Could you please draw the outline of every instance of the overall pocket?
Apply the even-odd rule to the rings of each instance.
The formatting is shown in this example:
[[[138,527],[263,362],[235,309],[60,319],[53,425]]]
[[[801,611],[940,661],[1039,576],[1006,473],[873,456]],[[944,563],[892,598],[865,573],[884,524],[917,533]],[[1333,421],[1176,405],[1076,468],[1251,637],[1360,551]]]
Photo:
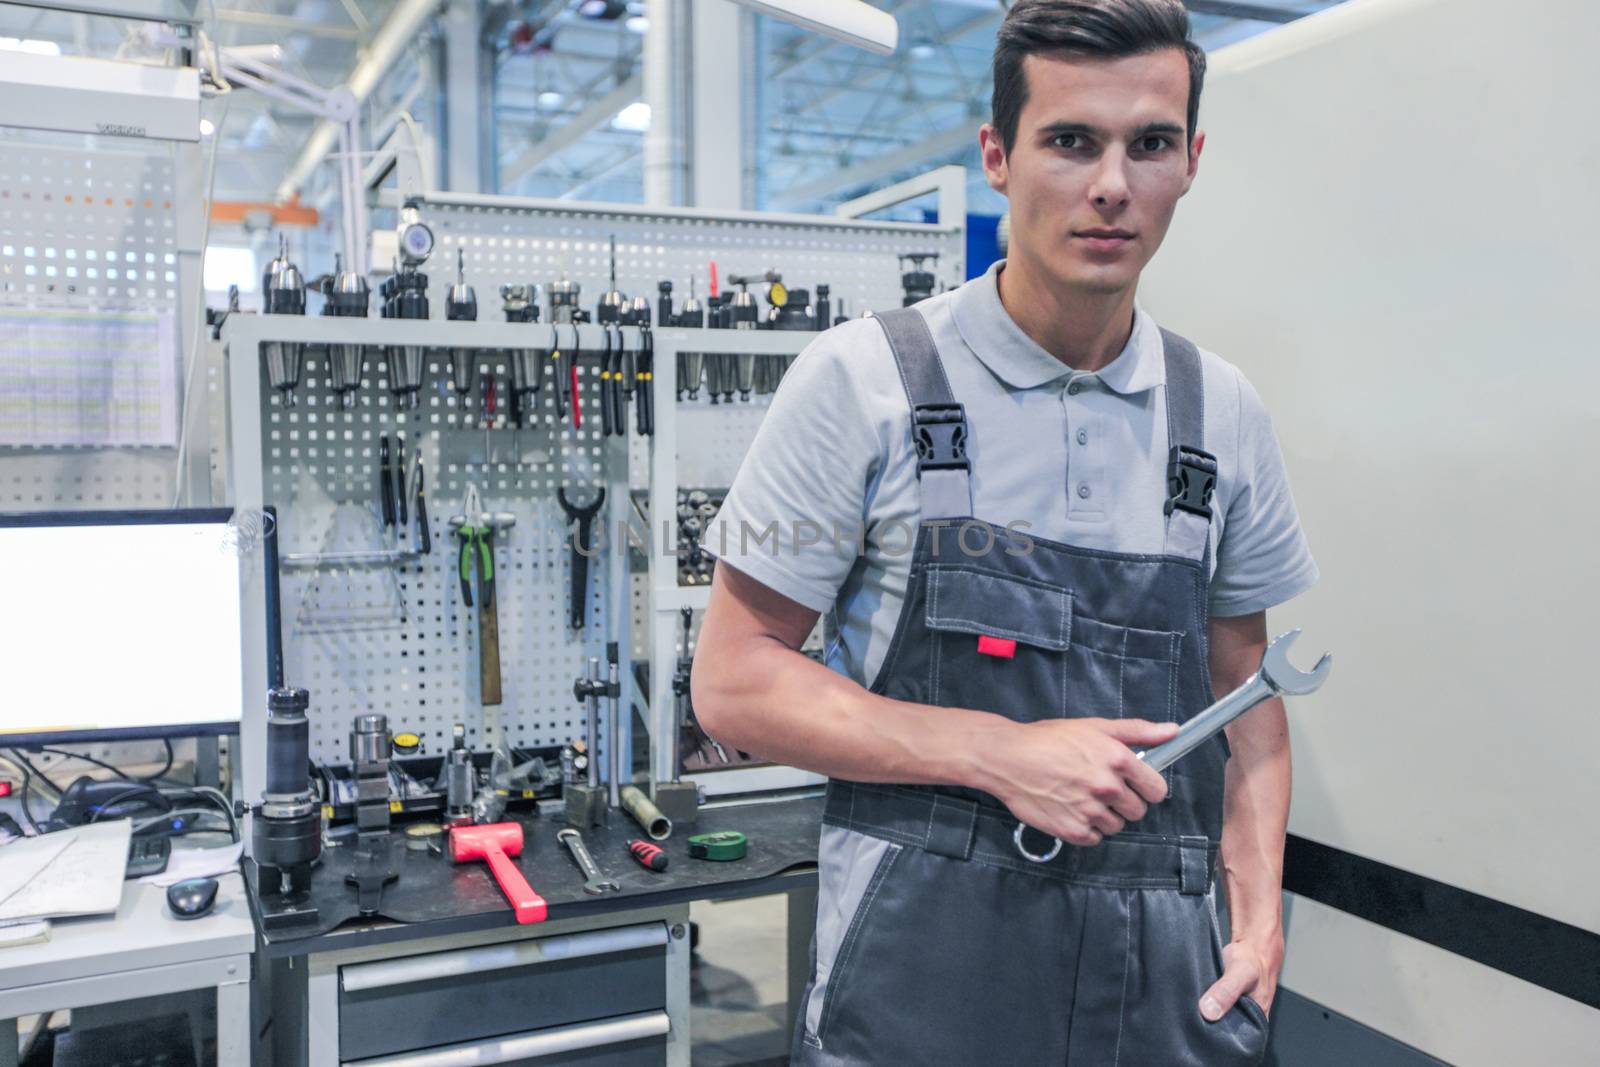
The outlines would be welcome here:
[[[1160,722],[1177,718],[1177,670],[1184,633],[1119,625],[1079,613],[1074,622],[1074,646],[1070,658],[1069,677],[1076,714],[1120,718],[1137,718]]]
[[[961,565],[932,565],[927,572],[924,622],[930,637],[927,686],[930,703],[991,711],[1021,722],[1063,717],[1066,713],[1067,651],[1071,646],[1073,626],[1073,595],[1069,589]]]

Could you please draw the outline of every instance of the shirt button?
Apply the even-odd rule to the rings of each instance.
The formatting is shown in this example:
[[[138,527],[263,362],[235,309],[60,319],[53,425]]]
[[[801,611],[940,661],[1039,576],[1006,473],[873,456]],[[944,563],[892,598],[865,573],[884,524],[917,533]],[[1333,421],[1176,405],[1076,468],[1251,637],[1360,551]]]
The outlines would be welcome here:
[[[1074,383],[1069,386],[1068,391],[1069,395],[1076,395],[1081,391],[1082,387],[1079,383]]]
[[[1078,488],[1078,494],[1080,498],[1088,498],[1091,493],[1090,487],[1086,484],[1081,484]]]
[[[1077,442],[1080,444],[1086,444],[1087,440],[1087,434],[1086,430],[1079,430],[1077,434]]]

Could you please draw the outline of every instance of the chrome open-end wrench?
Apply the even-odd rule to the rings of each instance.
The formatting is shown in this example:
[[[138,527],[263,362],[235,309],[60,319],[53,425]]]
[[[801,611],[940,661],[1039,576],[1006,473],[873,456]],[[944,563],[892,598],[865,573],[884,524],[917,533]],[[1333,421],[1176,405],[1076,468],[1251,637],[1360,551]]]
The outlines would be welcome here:
[[[567,828],[558,832],[557,838],[568,850],[586,878],[584,890],[591,895],[600,895],[606,892],[620,891],[620,885],[603,875],[590,854],[578,830]]]
[[[1165,770],[1253,707],[1277,695],[1307,695],[1319,689],[1331,670],[1332,656],[1325,653],[1310,672],[1299,671],[1288,659],[1288,650],[1301,633],[1297,627],[1270,642],[1263,656],[1260,668],[1243,684],[1186,722],[1171,740],[1135,755],[1156,771]],[[1040,854],[1029,852],[1023,841],[1026,825],[1019,822],[1013,834],[1014,844],[1020,854],[1030,861],[1041,863],[1053,860],[1064,843],[1056,837],[1049,852]]]

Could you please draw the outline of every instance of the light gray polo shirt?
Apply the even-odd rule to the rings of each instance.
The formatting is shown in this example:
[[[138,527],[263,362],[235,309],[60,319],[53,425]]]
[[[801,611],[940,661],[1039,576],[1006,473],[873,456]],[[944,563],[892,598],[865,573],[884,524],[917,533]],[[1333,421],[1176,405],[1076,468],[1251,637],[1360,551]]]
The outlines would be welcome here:
[[[831,615],[826,662],[863,685],[870,684],[886,654],[906,591],[912,558],[909,535],[921,518],[908,400],[880,325],[863,318],[826,330],[797,357],[781,383],[724,503],[701,540],[708,552],[793,601]],[[998,525],[1024,521],[1026,534],[1076,546],[1126,553],[1160,553],[1163,548],[1168,450],[1163,343],[1155,320],[1136,304],[1132,335],[1120,355],[1097,373],[1079,373],[1051,355],[1020,329],[1000,302],[997,283],[1003,260],[978,279],[915,305],[927,320],[956,400],[966,406],[972,493],[977,517]],[[1238,616],[1274,607],[1311,588],[1319,575],[1301,529],[1270,416],[1258,394],[1237,368],[1202,348],[1205,449],[1218,457],[1219,473],[1213,501],[1211,615]]]

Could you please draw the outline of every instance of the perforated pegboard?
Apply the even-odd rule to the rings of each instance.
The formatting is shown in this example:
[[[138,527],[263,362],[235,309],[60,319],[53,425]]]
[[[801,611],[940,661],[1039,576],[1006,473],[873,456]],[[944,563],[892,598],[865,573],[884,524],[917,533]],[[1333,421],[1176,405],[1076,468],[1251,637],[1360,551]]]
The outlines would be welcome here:
[[[31,143],[8,145],[0,153],[0,295],[6,303],[40,307],[111,308],[169,311],[178,307],[176,186],[174,162],[167,150],[77,149]]]
[[[573,503],[590,502],[605,474],[599,432],[557,423],[550,389],[540,395],[543,413],[536,427],[514,431],[500,415],[487,445],[473,406],[463,410],[439,388],[450,372],[435,352],[427,374],[430,387],[417,410],[401,411],[387,389],[387,366],[380,348],[369,349],[357,409],[341,412],[333,397],[324,353],[311,347],[293,409],[261,381],[265,500],[278,506],[285,679],[312,692],[312,757],[329,763],[348,760],[348,734],[354,715],[371,712],[387,714],[391,730],[419,733],[432,753],[445,749],[454,722],[466,724],[469,743],[482,749],[499,738],[519,748],[563,743],[583,733],[582,707],[572,697],[573,682],[590,656],[603,656],[609,592],[603,555],[591,557],[586,629],[569,628],[570,550],[555,489],[564,486]],[[484,509],[516,515],[515,527],[495,539],[495,563],[503,704],[485,707],[480,701],[478,611],[462,602],[450,516],[460,513],[467,482],[477,483]],[[418,548],[414,513],[404,533],[382,528],[379,489],[380,437],[404,433],[408,469],[419,445],[424,455],[432,553],[401,564],[298,567],[288,558],[295,554]],[[480,355],[479,371],[508,375],[504,359],[491,352]],[[595,368],[583,366],[584,390],[594,389]]]
[[[576,205],[534,210],[512,201],[502,206],[450,201],[447,194],[431,194],[421,210],[435,233],[439,246],[428,266],[431,301],[442,308],[448,286],[455,282],[457,248],[465,253],[466,281],[476,289],[480,316],[501,318],[499,288],[506,282],[548,284],[565,276],[581,285],[580,306],[592,309],[601,294],[610,289],[610,238],[616,238],[617,288],[631,298],[643,295],[656,307],[658,281],[672,281],[675,308],[689,295],[691,279],[702,303],[709,294],[709,263],[716,262],[722,291],[732,290],[730,275],[761,275],[769,269],[778,271],[789,288],[815,291],[819,282],[830,286],[834,312],[856,317],[864,311],[899,307],[902,301],[900,252],[939,252],[939,261],[928,264],[942,287],[955,287],[965,280],[964,233],[818,217],[713,216],[677,209],[656,214]]]
[[[0,148],[0,307],[174,312],[178,309],[177,222],[174,161],[166,148],[76,148],[4,138]],[[169,448],[0,448],[0,510],[50,510],[170,506],[174,498],[176,452]]]

